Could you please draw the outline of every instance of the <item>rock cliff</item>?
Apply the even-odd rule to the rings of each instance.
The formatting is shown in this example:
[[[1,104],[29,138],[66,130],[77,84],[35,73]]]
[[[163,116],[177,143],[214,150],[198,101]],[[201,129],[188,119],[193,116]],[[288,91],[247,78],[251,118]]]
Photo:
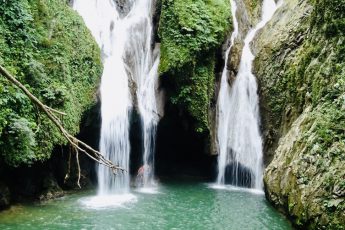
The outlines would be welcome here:
[[[345,9],[345,1],[340,0],[336,1],[324,0],[311,1],[303,0],[285,0],[283,4],[269,24],[259,33],[253,46],[256,54],[255,71],[260,85],[261,105],[265,143],[266,161],[268,165],[265,171],[264,181],[268,199],[276,206],[287,213],[298,227],[314,229],[343,229],[345,225],[345,114],[345,68],[344,57],[345,41],[344,37]]]

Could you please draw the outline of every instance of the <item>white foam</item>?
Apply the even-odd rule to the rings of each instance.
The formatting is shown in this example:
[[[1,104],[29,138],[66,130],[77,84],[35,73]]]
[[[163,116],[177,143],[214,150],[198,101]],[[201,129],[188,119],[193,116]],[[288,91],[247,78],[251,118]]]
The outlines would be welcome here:
[[[229,185],[217,184],[208,184],[208,187],[212,189],[221,190],[234,191],[245,192],[258,195],[263,195],[265,194],[262,190],[258,189],[246,188]]]
[[[97,196],[81,198],[79,201],[81,204],[88,208],[93,209],[114,208],[121,208],[125,207],[125,204],[138,202],[137,201],[137,197],[135,195],[131,194],[127,193],[129,194],[119,194],[113,195]]]
[[[141,187],[143,188],[139,188],[135,191],[139,193],[152,194],[159,194],[161,193],[158,188],[159,187]]]

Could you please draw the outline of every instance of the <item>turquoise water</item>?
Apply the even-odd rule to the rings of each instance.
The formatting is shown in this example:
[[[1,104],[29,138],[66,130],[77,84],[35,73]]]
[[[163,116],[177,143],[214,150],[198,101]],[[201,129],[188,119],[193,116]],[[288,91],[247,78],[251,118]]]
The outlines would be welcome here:
[[[183,183],[160,184],[158,194],[146,194],[133,191],[134,200],[117,207],[97,208],[84,205],[93,198],[94,191],[72,194],[56,200],[41,204],[27,204],[14,206],[9,210],[0,213],[0,229],[23,229],[27,230],[34,229],[97,229],[156,230],[172,229],[176,230],[185,229],[189,230],[196,229],[273,229],[292,229],[288,221],[268,204],[263,195],[254,194],[249,192],[213,189],[206,184],[198,183]]]

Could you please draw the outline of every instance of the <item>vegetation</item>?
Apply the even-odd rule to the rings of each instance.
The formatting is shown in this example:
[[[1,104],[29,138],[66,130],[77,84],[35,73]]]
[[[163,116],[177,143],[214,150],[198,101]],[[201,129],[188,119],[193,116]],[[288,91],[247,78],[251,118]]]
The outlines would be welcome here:
[[[224,41],[230,27],[230,5],[228,0],[212,0],[208,1],[198,0],[162,0],[161,5],[161,15],[159,25],[159,34],[161,41],[161,60],[159,69],[160,74],[170,78],[175,86],[171,96],[172,102],[185,108],[196,121],[195,129],[199,132],[203,132],[208,130],[208,111],[213,94],[215,82],[215,52],[221,45]]]
[[[312,23],[311,24],[314,28],[314,30],[321,30],[325,36],[330,38],[333,37],[340,36],[345,34],[345,0],[310,0],[313,5],[314,5],[315,9],[313,13]]]
[[[101,71],[100,51],[80,17],[62,0],[19,0],[15,1],[5,0],[0,3],[0,64],[4,66],[24,84],[35,95],[43,102],[53,108],[64,112],[68,115],[61,118],[64,126],[72,134],[76,134],[79,129],[79,123],[83,112],[92,104],[95,90]],[[39,111],[19,89],[10,85],[5,78],[0,77],[0,142],[1,156],[8,165],[15,166],[22,164],[30,164],[35,161],[48,159],[54,145],[66,142],[53,124],[43,115]]]

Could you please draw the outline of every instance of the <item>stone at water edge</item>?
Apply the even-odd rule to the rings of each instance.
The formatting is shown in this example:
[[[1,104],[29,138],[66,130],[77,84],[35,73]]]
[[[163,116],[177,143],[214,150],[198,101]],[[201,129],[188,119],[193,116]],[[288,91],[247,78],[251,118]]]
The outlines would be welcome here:
[[[4,184],[0,182],[0,210],[2,210],[8,207],[9,207],[10,203],[10,192],[8,187]]]
[[[64,192],[58,184],[55,178],[51,175],[51,174],[44,178],[43,183],[43,191],[38,197],[39,200],[42,201],[58,198],[64,196]]]

